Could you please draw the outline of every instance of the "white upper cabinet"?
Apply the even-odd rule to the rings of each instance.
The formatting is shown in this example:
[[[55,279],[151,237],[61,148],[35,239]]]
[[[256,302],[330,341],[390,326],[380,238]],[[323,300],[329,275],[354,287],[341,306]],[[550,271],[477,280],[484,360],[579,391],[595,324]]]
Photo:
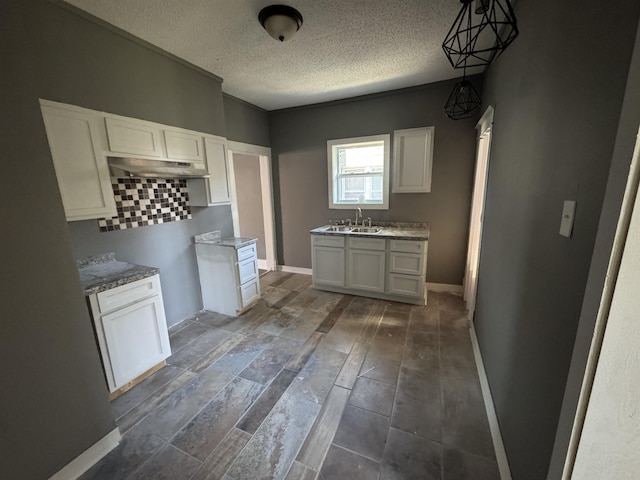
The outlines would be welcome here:
[[[431,191],[431,178],[433,149],[434,127],[426,127],[394,131],[394,138],[393,182],[392,193],[426,193]]]
[[[202,206],[223,205],[231,203],[229,183],[229,177],[227,157],[227,142],[225,138],[219,137],[208,136],[204,139],[206,159],[206,167],[210,177],[205,179],[188,180],[190,204],[194,206]]]
[[[109,151],[131,155],[139,155],[151,157],[163,157],[161,129],[153,124],[133,119],[126,119],[114,117],[106,117],[106,126],[109,143]]]
[[[204,162],[205,156],[202,135],[171,130],[164,130],[164,134],[166,143],[167,157],[171,159],[193,162]]]
[[[41,107],[49,144],[67,221],[72,221],[116,216],[117,212],[105,154],[106,142],[102,120],[99,116],[67,108],[62,104],[41,100]]]

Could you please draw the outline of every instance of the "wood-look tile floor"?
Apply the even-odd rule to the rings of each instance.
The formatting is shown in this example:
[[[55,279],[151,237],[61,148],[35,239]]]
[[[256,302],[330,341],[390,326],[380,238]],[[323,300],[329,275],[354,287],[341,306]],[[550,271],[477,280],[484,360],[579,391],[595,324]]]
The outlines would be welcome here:
[[[111,403],[122,437],[121,444],[84,475],[82,479],[250,480],[254,479],[319,480],[395,479],[454,480],[500,480],[461,298],[453,294],[430,292],[426,308],[311,289],[309,276],[272,271],[261,277],[262,297],[254,307],[238,318],[204,311],[170,329],[172,352],[168,365]]]

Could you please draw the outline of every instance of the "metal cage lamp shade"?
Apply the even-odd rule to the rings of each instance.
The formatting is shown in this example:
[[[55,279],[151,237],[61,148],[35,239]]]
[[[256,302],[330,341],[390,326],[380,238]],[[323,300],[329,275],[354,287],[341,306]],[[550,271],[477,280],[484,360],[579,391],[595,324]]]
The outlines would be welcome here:
[[[454,120],[458,120],[473,117],[480,109],[482,102],[478,94],[471,83],[464,76],[461,82],[456,83],[448,99],[445,104],[444,111],[447,116]]]
[[[443,43],[442,47],[451,64],[455,68],[471,67],[487,65],[503,51],[508,47],[518,34],[517,21],[509,0],[461,0],[462,7]]]
[[[260,23],[270,36],[279,41],[283,42],[291,39],[299,29],[303,22],[302,16],[297,10],[292,7],[284,5],[273,5],[263,8],[259,13],[258,18]]]

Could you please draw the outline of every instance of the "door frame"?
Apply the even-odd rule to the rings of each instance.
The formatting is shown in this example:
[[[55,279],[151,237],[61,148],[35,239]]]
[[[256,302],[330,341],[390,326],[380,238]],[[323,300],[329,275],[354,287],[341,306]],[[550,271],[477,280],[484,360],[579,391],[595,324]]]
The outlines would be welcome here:
[[[275,219],[273,195],[271,153],[271,148],[234,141],[228,141],[227,145],[229,182],[234,235],[240,236],[238,204],[233,159],[233,153],[255,156],[259,159],[265,238],[266,261],[258,260],[259,268],[271,271],[276,269],[276,254]]]
[[[477,133],[477,142],[476,165],[471,210],[470,214],[468,248],[463,287],[463,297],[466,302],[468,319],[472,321],[475,310],[478,278],[477,273],[479,265],[481,247],[487,180],[488,176],[494,113],[494,109],[489,105],[476,125]]]

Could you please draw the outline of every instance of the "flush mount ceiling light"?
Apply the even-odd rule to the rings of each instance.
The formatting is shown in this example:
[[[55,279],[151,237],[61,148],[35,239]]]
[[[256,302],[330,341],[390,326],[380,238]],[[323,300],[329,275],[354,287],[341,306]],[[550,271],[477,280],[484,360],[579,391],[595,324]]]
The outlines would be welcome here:
[[[454,68],[472,67],[490,64],[518,35],[517,21],[509,0],[461,0],[462,7],[443,43],[442,48]]]
[[[453,120],[458,120],[473,117],[479,110],[482,103],[480,97],[470,82],[464,76],[461,82],[456,83],[446,103],[444,109],[446,115]]]
[[[259,13],[258,18],[261,24],[271,37],[282,42],[286,41],[291,39],[299,29],[303,22],[302,15],[295,9],[289,6],[283,5],[273,5],[263,8]]]

